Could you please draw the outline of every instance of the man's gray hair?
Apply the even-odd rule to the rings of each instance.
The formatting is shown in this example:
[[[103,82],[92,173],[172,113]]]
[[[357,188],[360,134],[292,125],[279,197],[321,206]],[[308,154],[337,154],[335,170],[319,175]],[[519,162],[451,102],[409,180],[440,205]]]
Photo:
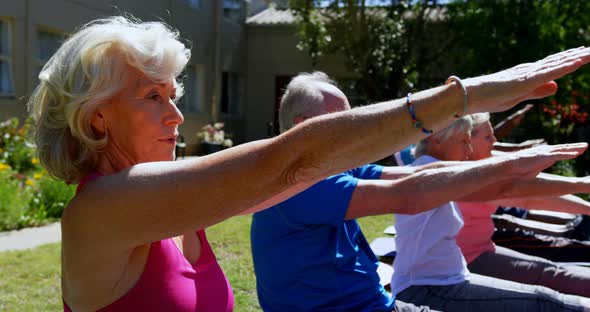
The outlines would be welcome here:
[[[281,99],[279,111],[279,124],[281,133],[295,126],[295,117],[311,117],[317,115],[317,111],[323,109],[323,96],[319,87],[313,82],[322,82],[337,86],[325,73],[318,71],[311,73],[301,73],[294,77],[287,86]]]
[[[459,118],[455,121],[446,128],[442,130],[436,132],[429,137],[420,141],[417,145],[414,153],[416,158],[417,157],[427,154],[430,142],[434,139],[439,140],[441,144],[445,143],[450,139],[459,134],[470,133],[473,128],[473,119],[471,115],[470,115]]]

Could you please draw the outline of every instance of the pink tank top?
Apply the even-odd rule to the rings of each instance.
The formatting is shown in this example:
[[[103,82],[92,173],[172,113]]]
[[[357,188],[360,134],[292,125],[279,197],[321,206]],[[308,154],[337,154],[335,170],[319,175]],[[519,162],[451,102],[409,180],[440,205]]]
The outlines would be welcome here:
[[[484,252],[495,251],[495,246],[491,238],[494,232],[494,225],[490,215],[495,211],[497,207],[487,204],[479,202],[456,202],[463,216],[464,226],[456,237],[456,241],[462,252],[467,263],[471,262]]]
[[[196,263],[191,264],[180,251],[171,238],[151,243],[149,253],[144,270],[135,286],[133,287],[123,296],[99,311],[185,311],[222,312],[233,311],[234,299],[231,286],[218,263],[206,237],[204,229],[196,232],[201,242],[201,254]],[[91,174],[80,182],[78,190],[86,183],[99,177],[99,174]],[[71,312],[71,310],[64,300],[64,311]]]

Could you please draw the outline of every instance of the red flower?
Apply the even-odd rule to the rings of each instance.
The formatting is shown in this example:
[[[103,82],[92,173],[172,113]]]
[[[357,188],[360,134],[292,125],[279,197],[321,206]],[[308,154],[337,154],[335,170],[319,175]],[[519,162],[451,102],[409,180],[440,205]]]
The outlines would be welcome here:
[[[586,122],[586,121],[588,117],[588,113],[586,112],[582,112],[584,113],[579,114],[575,117],[578,117],[576,118],[578,123],[582,123]]]

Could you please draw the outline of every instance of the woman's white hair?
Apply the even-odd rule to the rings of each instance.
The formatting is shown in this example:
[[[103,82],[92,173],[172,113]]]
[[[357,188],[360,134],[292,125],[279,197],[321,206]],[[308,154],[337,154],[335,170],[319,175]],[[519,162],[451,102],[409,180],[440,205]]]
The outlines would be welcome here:
[[[470,115],[473,120],[473,127],[472,134],[474,134],[477,128],[482,125],[490,121],[490,114],[486,112],[484,113],[478,113]]]
[[[118,16],[93,21],[83,26],[66,40],[43,68],[39,76],[40,83],[33,93],[28,103],[29,110],[36,122],[33,137],[41,163],[52,176],[74,184],[96,167],[98,152],[107,144],[108,136],[98,139],[92,130],[90,120],[99,104],[106,102],[121,91],[125,81],[132,78],[135,74],[129,67],[136,69],[155,82],[166,82],[174,79],[179,98],[183,92],[182,84],[176,81],[176,77],[182,72],[190,57],[190,51],[179,39],[179,33],[162,22],[142,22],[134,18]]]
[[[471,132],[473,128],[473,119],[470,115],[459,118],[452,123],[446,128],[442,130],[435,132],[431,136],[424,139],[419,142],[416,147],[414,151],[415,158],[427,154],[429,146],[433,139],[438,140],[442,144],[446,143],[450,139],[457,135]]]
[[[280,131],[283,132],[295,126],[295,118],[298,116],[310,115],[311,116],[318,115],[314,113],[323,107],[323,96],[320,88],[315,85],[314,82],[321,82],[336,85],[324,72],[317,71],[312,73],[300,73],[289,82],[281,99],[279,113],[279,121]]]

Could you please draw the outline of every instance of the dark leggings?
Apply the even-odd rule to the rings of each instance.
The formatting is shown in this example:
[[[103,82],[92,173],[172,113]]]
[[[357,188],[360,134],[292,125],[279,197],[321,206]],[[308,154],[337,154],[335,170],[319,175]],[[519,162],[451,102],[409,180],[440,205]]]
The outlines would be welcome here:
[[[560,311],[590,311],[590,309],[585,310],[583,304],[590,308],[590,299],[569,295],[565,295],[541,286],[527,285],[483,276],[475,274],[471,274],[470,280],[459,284],[442,286],[413,286],[403,291],[396,296],[400,300],[418,305],[422,305],[441,311],[475,311],[479,312],[498,311],[533,311],[537,312]]]

